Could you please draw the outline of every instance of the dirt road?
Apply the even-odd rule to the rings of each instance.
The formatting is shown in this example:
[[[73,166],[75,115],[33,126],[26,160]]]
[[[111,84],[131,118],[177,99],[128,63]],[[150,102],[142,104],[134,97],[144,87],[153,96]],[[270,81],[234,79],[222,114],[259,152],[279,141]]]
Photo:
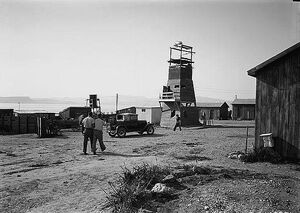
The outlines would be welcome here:
[[[174,132],[168,129],[158,128],[153,136],[130,134],[125,138],[112,138],[104,133],[104,141],[107,148],[104,153],[100,152],[96,155],[82,155],[82,136],[80,132],[63,132],[62,136],[44,139],[37,138],[35,134],[0,136],[0,152],[1,162],[0,166],[1,180],[0,198],[1,206],[1,212],[101,212],[101,207],[105,200],[105,191],[111,190],[108,183],[116,178],[122,170],[121,166],[130,168],[134,165],[144,162],[155,164],[172,166],[186,164],[209,165],[218,168],[229,168],[243,171],[248,170],[264,176],[265,178],[249,177],[234,179],[218,179],[205,184],[195,185],[188,191],[184,191],[176,203],[176,212],[199,212],[204,211],[204,206],[209,207],[209,211],[214,212],[225,211],[229,212],[252,211],[270,212],[276,210],[280,211],[295,212],[300,211],[300,164],[283,164],[277,165],[266,163],[245,164],[237,160],[226,158],[229,153],[235,151],[244,151],[246,128],[185,128],[181,131]],[[250,128],[249,150],[254,139],[254,129]]]

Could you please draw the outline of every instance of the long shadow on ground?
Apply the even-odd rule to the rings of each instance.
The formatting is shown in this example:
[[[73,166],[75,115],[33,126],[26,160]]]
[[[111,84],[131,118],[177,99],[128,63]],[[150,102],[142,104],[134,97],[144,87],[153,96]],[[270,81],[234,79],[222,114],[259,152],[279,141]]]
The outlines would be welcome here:
[[[104,156],[102,155],[109,156],[114,156],[129,157],[143,157],[146,155],[141,155],[133,154],[131,155],[118,153],[112,152],[101,152],[103,153],[99,153],[96,155],[100,155]]]
[[[137,134],[134,134],[130,135],[126,135],[125,138],[135,138],[148,137],[152,138],[161,137],[165,136],[165,134],[157,134],[149,135],[145,134],[141,135]]]

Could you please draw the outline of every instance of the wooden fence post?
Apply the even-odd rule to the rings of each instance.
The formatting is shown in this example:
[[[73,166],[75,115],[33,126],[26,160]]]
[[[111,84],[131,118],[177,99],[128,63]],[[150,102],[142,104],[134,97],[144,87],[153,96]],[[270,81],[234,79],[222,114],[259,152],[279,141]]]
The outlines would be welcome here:
[[[19,115],[18,117],[18,134],[22,133],[21,132],[20,121],[21,120]]]
[[[246,136],[246,141],[245,154],[247,153],[247,149],[248,139],[248,125],[246,129],[247,129],[246,133],[247,131]]]

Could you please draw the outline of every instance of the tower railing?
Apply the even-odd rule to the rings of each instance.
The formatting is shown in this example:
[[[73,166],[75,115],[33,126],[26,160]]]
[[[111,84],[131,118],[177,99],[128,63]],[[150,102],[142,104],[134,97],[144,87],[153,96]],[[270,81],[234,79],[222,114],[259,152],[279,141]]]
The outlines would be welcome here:
[[[165,101],[173,101],[180,100],[180,92],[164,92],[159,94],[159,99]]]

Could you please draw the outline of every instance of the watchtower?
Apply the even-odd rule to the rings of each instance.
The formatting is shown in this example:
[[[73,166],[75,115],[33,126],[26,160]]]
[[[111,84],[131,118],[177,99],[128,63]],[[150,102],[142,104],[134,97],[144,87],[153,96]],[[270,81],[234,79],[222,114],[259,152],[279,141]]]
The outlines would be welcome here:
[[[167,86],[163,86],[163,92],[164,93],[160,94],[159,101],[162,111],[161,126],[170,127],[174,125],[174,117],[177,113],[181,118],[182,126],[195,125],[199,124],[199,116],[198,110],[196,106],[196,101],[192,77],[192,72],[193,68],[192,65],[194,63],[192,59],[195,52],[193,52],[193,47],[182,44],[182,42],[179,42],[170,48],[169,71]]]
[[[86,99],[86,106],[89,106],[90,107],[92,112],[95,113],[101,113],[100,101],[101,100],[97,98],[97,94],[90,94],[89,97],[89,99]]]

